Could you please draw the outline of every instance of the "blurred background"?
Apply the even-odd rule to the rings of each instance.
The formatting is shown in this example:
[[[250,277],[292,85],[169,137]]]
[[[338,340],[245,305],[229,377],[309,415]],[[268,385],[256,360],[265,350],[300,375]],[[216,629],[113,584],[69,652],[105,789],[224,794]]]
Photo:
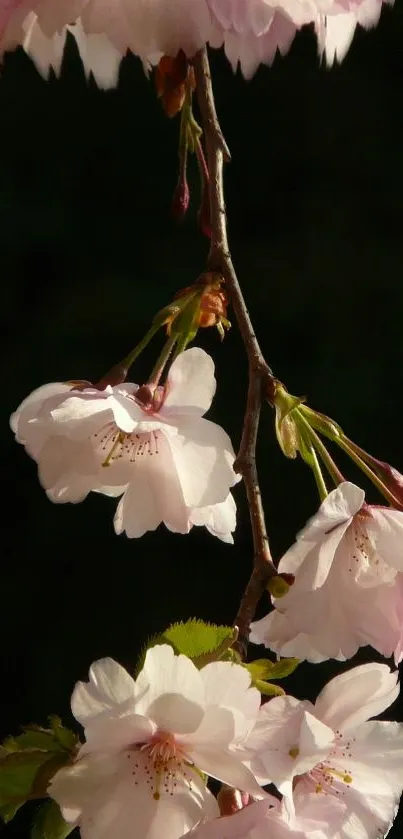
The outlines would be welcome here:
[[[3,449],[1,620],[1,736],[18,731],[19,723],[44,722],[51,711],[73,725],[68,703],[75,680],[85,678],[92,660],[109,655],[132,668],[146,639],[174,621],[194,616],[219,623],[232,622],[252,564],[251,535],[242,485],[237,487],[238,523],[234,547],[223,544],[198,527],[185,537],[160,529],[137,541],[115,536],[112,523],[115,501],[95,495],[80,505],[52,506],[38,483],[35,464],[13,440],[7,418],[29,392],[44,382],[77,378],[97,380],[141,339],[156,311],[169,302],[176,291],[193,282],[204,267],[209,242],[197,229],[199,182],[195,160],[190,160],[191,211],[180,227],[170,217],[170,203],[176,181],[179,120],[166,118],[138,60],[130,56],[123,61],[118,89],[106,93],[85,80],[75,49],[70,43],[60,80],[44,81],[21,50],[7,57],[0,81],[0,221],[3,384],[1,440]],[[377,30],[358,33],[344,63],[329,70],[320,65],[312,32],[301,32],[286,59],[277,58],[272,69],[262,67],[250,83],[235,75],[220,52],[211,56],[218,111],[233,158],[225,173],[230,237],[234,260],[263,350],[278,377],[296,394],[308,396],[310,405],[330,415],[365,449],[403,470],[402,418],[403,106],[403,3],[384,9]],[[314,481],[304,464],[283,458],[274,438],[273,417],[268,407],[262,412],[258,463],[272,549],[277,560],[318,505]],[[224,426],[237,446],[240,438],[247,383],[247,366],[236,323],[222,345],[214,329],[199,332],[197,342],[214,357],[219,388],[209,417]],[[329,662],[318,666],[302,665],[283,686],[300,697],[313,699],[329,677],[351,666]],[[132,369],[132,381],[144,382],[162,344],[158,336]],[[34,809],[20,813],[4,834],[25,839]],[[342,458],[340,468],[353,480],[359,477]],[[356,661],[380,659],[368,647]],[[402,821],[389,833],[390,839],[401,837]],[[385,717],[403,716],[398,702]],[[378,504],[381,498],[370,488],[369,499]]]

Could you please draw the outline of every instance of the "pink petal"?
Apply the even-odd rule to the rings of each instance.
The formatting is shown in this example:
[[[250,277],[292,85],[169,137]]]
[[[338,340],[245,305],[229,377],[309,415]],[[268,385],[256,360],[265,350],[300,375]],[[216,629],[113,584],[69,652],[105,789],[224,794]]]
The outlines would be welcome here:
[[[86,683],[78,682],[73,693],[71,703],[72,711],[77,720],[85,725],[91,718],[99,713],[112,708],[135,697],[135,683],[133,679],[125,669],[111,658],[104,658],[92,664],[89,673],[90,681]]]
[[[155,707],[155,702],[166,696],[171,697],[176,694],[181,696],[186,700],[200,709],[205,707],[203,683],[199,671],[190,659],[183,655],[175,655],[173,649],[166,643],[150,648],[147,652],[143,668],[137,678],[136,683],[136,712],[148,715],[149,709]],[[201,722],[202,716],[198,710],[199,719],[195,727]],[[176,715],[177,708],[173,704],[172,709]],[[167,730],[175,730],[170,727],[169,725]]]
[[[348,730],[353,729],[358,725],[372,717],[381,713],[393,703],[399,694],[398,671],[392,672],[386,664],[371,663],[355,667],[333,678],[320,693],[315,704],[315,712],[323,721],[334,729]]]
[[[201,417],[209,409],[216,390],[216,381],[214,375],[214,364],[212,358],[200,348],[195,347],[179,354],[169,370],[166,386],[166,393],[160,413],[163,417],[170,418],[184,415]]]
[[[228,496],[229,488],[233,485],[235,477],[233,466],[235,457],[232,445],[228,436],[221,427],[204,419],[195,419],[180,424],[178,428],[178,435],[170,437],[169,441],[175,466],[180,482],[184,500],[188,507],[204,507],[225,501]]]

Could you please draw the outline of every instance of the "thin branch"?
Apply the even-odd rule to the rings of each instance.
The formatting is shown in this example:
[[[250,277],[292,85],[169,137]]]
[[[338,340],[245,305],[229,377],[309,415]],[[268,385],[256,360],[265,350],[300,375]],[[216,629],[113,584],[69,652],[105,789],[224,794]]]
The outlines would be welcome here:
[[[211,245],[208,261],[208,269],[220,273],[225,281],[249,361],[249,384],[243,431],[240,447],[234,468],[243,476],[249,506],[254,546],[254,566],[234,622],[239,630],[239,637],[234,647],[245,658],[250,624],[268,579],[277,573],[271,556],[267,534],[256,465],[256,445],[262,399],[270,399],[274,392],[275,378],[261,351],[232,262],[228,243],[223,178],[224,160],[229,160],[229,153],[219,123],[215,107],[207,50],[203,49],[195,56],[194,65],[197,92],[205,138],[209,176]]]

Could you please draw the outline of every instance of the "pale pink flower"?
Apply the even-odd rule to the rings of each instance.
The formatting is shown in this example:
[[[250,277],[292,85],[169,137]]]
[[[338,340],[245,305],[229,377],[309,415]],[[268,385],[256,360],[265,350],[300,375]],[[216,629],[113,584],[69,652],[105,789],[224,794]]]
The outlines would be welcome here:
[[[272,65],[277,53],[283,56],[288,52],[299,27],[286,15],[278,8],[265,5],[270,14],[270,21],[264,31],[257,35],[251,25],[239,30],[229,22],[225,27],[216,20],[210,40],[211,46],[216,47],[224,46],[225,53],[235,73],[239,63],[245,79],[251,79],[260,64]],[[214,9],[219,7],[218,1],[214,3]]]
[[[236,527],[236,505],[233,497],[230,492],[225,501],[214,505],[198,508],[194,508],[189,511],[189,521],[191,525],[201,526],[205,526],[210,533],[226,543],[232,544],[234,540],[232,534]]]
[[[46,76],[51,66],[59,74],[67,31],[75,36],[86,74],[92,73],[101,87],[116,85],[120,61],[128,49],[141,58],[145,65],[156,64],[163,54],[176,55],[181,48],[191,57],[208,41],[212,27],[212,19],[206,0],[178,0],[173,4],[162,0],[77,0],[9,0],[9,5],[4,12],[1,42],[1,52],[12,49],[20,43],[33,59],[41,73]]]
[[[224,541],[232,541],[231,531],[235,528],[235,505],[229,490],[238,478],[233,469],[234,453],[229,437],[221,427],[203,418],[211,403],[216,384],[212,359],[201,349],[193,348],[180,354],[171,366],[165,387],[154,410],[146,409],[134,399],[139,386],[128,383],[99,390],[91,386],[76,390],[66,383],[49,384],[33,392],[12,416],[11,423],[17,439],[38,464],[39,478],[50,499],[56,502],[80,502],[91,490],[114,496],[122,495],[115,516],[115,528],[118,533],[125,531],[129,537],[136,537],[164,522],[168,528],[176,532],[187,533],[192,525],[203,525]]]
[[[284,597],[272,600],[275,608],[268,616],[252,624],[251,640],[255,643],[262,643],[279,654],[317,662],[330,658],[342,660],[352,657],[360,646],[371,645],[387,658],[395,653],[397,662],[401,656],[403,593],[402,579],[403,565],[403,513],[390,508],[367,506],[363,490],[345,481],[325,499],[318,512],[308,523],[279,563],[278,572],[295,574],[295,582]]]
[[[234,69],[239,62],[245,78],[251,78],[260,63],[271,65],[277,52],[284,56],[288,51],[296,33],[304,24],[314,24],[320,56],[324,54],[328,65],[332,65],[335,59],[341,61],[350,47],[357,24],[367,28],[377,25],[382,7],[382,0],[279,0],[271,2],[264,0],[208,0],[215,22],[215,31],[209,42],[216,47],[224,43],[225,51]]]
[[[117,84],[120,62],[127,48],[121,43],[117,46],[103,30],[95,30],[88,33],[84,31],[81,20],[79,16],[87,4],[87,0],[11,0],[5,0],[0,11],[0,54],[13,49],[20,44],[32,59],[43,76],[47,77],[51,67],[58,76],[60,72],[66,39],[68,33],[74,36],[87,78],[92,73],[99,87],[106,88]]]
[[[330,833],[333,839],[379,839],[385,835],[395,815],[403,785],[403,723],[367,721],[372,717],[385,711],[398,696],[397,671],[392,673],[387,665],[372,663],[354,668],[332,679],[320,693],[314,705],[308,701],[300,702],[288,696],[276,697],[261,707],[256,725],[245,746],[252,751],[248,764],[260,783],[274,782],[287,799],[290,812],[299,813],[302,805],[315,810],[315,801],[321,796],[338,799],[345,808],[340,822]]]
[[[79,825],[83,839],[177,839],[203,817],[212,818],[219,814],[217,803],[206,787],[201,771],[229,784],[257,793],[260,789],[251,772],[243,764],[235,749],[244,742],[255,722],[260,702],[259,692],[250,685],[250,677],[244,667],[227,662],[213,662],[198,670],[191,660],[182,655],[176,656],[169,645],[157,645],[147,652],[143,668],[135,681],[117,662],[107,658],[92,664],[89,683],[78,683],[72,697],[72,713],[84,727],[86,741],[73,765],[58,771],[47,792],[59,803],[66,821]]]
[[[323,796],[309,799],[302,801],[298,813],[290,811],[284,804],[272,796],[267,794],[263,800],[252,803],[232,815],[218,818],[203,822],[184,835],[181,839],[330,839],[334,836],[333,827],[339,823],[345,808],[332,798],[327,798]]]
[[[315,20],[315,30],[318,41],[319,53],[325,56],[328,66],[332,65],[334,61],[341,62],[351,45],[357,24],[366,29],[375,27],[379,20],[383,3],[393,4],[394,0],[341,0],[332,0],[326,9],[326,3],[318,3],[319,14]]]
[[[120,59],[128,49],[140,57],[146,68],[157,63],[163,54],[175,56],[181,48],[190,58],[205,44],[218,47],[223,45],[234,70],[239,62],[245,77],[251,77],[260,63],[271,64],[277,52],[286,55],[297,31],[305,24],[313,24],[317,35],[320,55],[325,54],[328,65],[342,60],[351,43],[357,23],[366,28],[377,25],[382,6],[382,0],[259,0],[180,0],[174,3],[162,0],[46,0],[6,0],[0,19],[0,33],[1,53],[21,43],[32,57],[41,72],[46,75],[50,67],[59,73],[67,30],[76,38],[87,76],[91,71],[100,85],[106,87],[116,84]]]

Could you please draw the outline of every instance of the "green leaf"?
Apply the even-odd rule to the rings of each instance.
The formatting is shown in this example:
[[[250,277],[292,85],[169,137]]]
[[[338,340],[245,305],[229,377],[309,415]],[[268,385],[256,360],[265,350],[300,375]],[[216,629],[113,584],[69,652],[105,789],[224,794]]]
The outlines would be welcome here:
[[[48,730],[34,727],[28,727],[24,729],[23,733],[14,737],[8,737],[3,744],[4,749],[8,752],[16,752],[28,750],[55,751],[60,751],[64,748],[59,741],[55,739],[53,732]]]
[[[271,675],[274,663],[267,659],[260,659],[248,663],[243,666],[249,671],[252,678],[252,681],[268,679]]]
[[[6,823],[12,820],[16,813],[25,801],[21,801],[20,803],[8,804],[0,805],[0,818]]]
[[[279,686],[273,684],[269,682],[261,680],[256,680],[255,687],[264,695],[269,696],[273,696],[284,695],[285,691]]]
[[[79,744],[78,736],[68,728],[64,727],[59,717],[52,715],[49,719],[54,737],[56,738],[56,742],[63,748],[74,754]]]
[[[11,753],[20,752],[28,750],[39,750],[52,753],[68,751],[70,753],[75,753],[78,743],[78,736],[63,726],[60,719],[53,715],[49,720],[52,728],[48,729],[34,725],[24,727],[22,733],[16,736],[9,736],[3,743],[1,748],[7,753]]]
[[[13,751],[0,759],[0,814],[5,822],[11,820],[21,805],[31,799],[46,797],[49,782],[56,772],[70,760],[70,754],[64,750],[57,752],[47,751],[36,749],[21,751]]]
[[[252,683],[257,687],[257,683],[261,681],[282,679],[291,674],[299,664],[300,660],[296,658],[285,658],[275,662],[265,659],[259,659],[244,665],[251,675]]]
[[[270,673],[270,679],[276,680],[284,678],[293,673],[300,663],[300,660],[297,658],[283,658],[273,664]]]
[[[24,752],[12,752],[0,761],[0,805],[5,805],[22,803],[30,797],[35,778],[42,765],[49,760],[49,753],[39,750],[33,750]]]
[[[201,668],[210,661],[222,659],[240,663],[240,658],[237,652],[231,648],[237,637],[237,631],[232,627],[222,626],[206,623],[198,619],[191,619],[186,622],[179,622],[171,625],[167,630],[148,639],[139,657],[135,671],[136,677],[143,668],[146,655],[148,650],[157,645],[168,644],[173,648],[176,654],[183,654],[192,659],[197,667]]]
[[[61,814],[59,806],[53,801],[49,801],[43,806],[39,810],[34,820],[31,831],[31,839],[65,839],[74,829],[74,825],[67,824]]]
[[[70,757],[66,751],[62,752],[51,754],[45,762],[39,767],[34,779],[32,787],[32,794],[36,797],[45,797],[47,793],[47,789],[51,780],[58,770],[70,762]]]
[[[162,635],[163,639],[171,645],[177,653],[181,653],[192,659],[200,659],[210,653],[222,651],[222,655],[226,652],[236,638],[236,633],[232,627],[209,624],[197,619],[192,619],[185,622],[181,622],[171,625]]]

